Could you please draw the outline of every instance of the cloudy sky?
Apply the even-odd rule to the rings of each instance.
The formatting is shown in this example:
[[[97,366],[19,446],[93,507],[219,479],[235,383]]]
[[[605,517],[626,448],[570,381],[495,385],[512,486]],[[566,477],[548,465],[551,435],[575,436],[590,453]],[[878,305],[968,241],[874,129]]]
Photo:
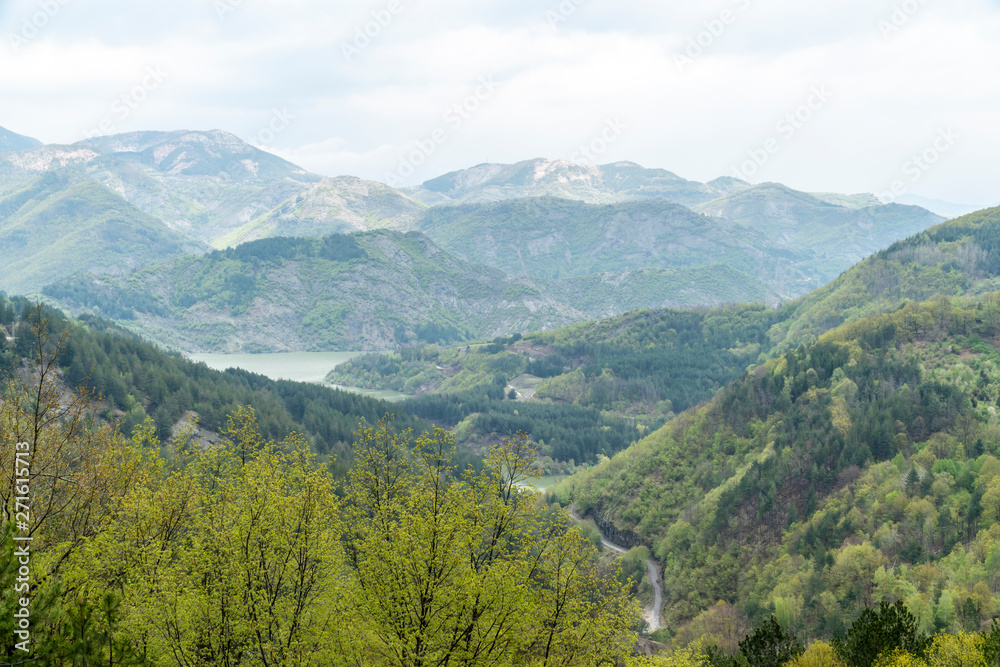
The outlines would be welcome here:
[[[50,142],[71,143],[93,133],[156,129],[225,129],[317,172],[413,183],[474,164],[546,157],[601,163],[628,160],[702,181],[733,174],[754,182],[780,181],[802,190],[888,193],[891,189],[965,204],[984,205],[1000,202],[995,163],[1000,141],[1000,0],[843,0],[814,3],[792,0],[283,0],[0,0],[0,126]]]

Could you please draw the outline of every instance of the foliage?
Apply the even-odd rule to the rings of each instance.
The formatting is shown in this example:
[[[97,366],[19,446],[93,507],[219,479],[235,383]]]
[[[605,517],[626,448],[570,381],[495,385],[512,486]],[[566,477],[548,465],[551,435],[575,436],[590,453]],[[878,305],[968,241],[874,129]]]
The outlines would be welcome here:
[[[812,643],[798,656],[787,664],[788,667],[846,667],[840,659],[830,644],[822,641],[817,641]]]
[[[148,416],[155,417],[159,439],[170,439],[177,423],[196,415],[200,426],[218,433],[225,427],[227,416],[241,404],[254,404],[259,425],[267,438],[279,438],[294,430],[304,434],[316,452],[327,457],[340,456],[339,469],[344,472],[350,464],[350,443],[359,418],[374,422],[391,408],[388,403],[351,393],[315,385],[275,380],[240,370],[220,372],[161,351],[104,320],[86,316],[74,323],[50,308],[39,309],[25,299],[0,299],[0,306],[9,312],[10,325],[18,337],[13,348],[0,353],[0,377],[37,352],[31,349],[39,319],[46,320],[43,333],[50,338],[62,338],[62,344],[50,370],[54,378],[56,373],[70,386],[101,397],[107,408],[91,412],[123,416],[122,429],[127,435]],[[399,423],[406,427],[419,427],[419,422],[402,413]]]
[[[801,654],[804,650],[803,646],[794,635],[786,632],[780,625],[773,615],[769,621],[758,627],[740,643],[740,652],[745,658],[750,667],[780,667]]]
[[[991,295],[907,305],[891,314],[851,323],[763,365],[719,393],[711,403],[688,412],[605,463],[567,480],[552,492],[598,520],[604,530],[650,547],[663,566],[668,622],[693,641],[683,630],[720,599],[735,604],[757,625],[774,613],[782,625],[807,640],[842,634],[864,607],[903,599],[913,611],[920,631],[976,629],[996,612],[992,552],[1000,536],[996,458],[1000,445],[995,415],[1000,389],[1000,355],[990,343],[998,332],[994,309],[999,297]]]
[[[832,645],[839,658],[853,667],[869,667],[875,664],[879,657],[896,651],[900,651],[920,657],[925,653],[928,639],[917,631],[917,620],[906,608],[901,600],[892,605],[883,600],[877,609],[867,608],[850,627],[844,639],[835,639]]]
[[[228,416],[221,443],[204,447],[182,435],[165,447],[148,419],[126,439],[118,429],[84,418],[94,407],[64,400],[53,370],[62,346],[49,338],[41,308],[35,321],[36,371],[27,382],[10,381],[0,412],[3,457],[16,451],[14,442],[29,442],[33,450],[31,493],[39,508],[31,518],[34,651],[29,659],[47,664],[196,665],[434,665],[610,665],[624,658],[635,641],[640,613],[617,569],[600,566],[595,547],[558,511],[551,511],[521,486],[533,465],[534,452],[523,435],[494,447],[482,470],[456,468],[451,437],[441,429],[415,439],[411,431],[395,432],[388,418],[372,428],[362,423],[357,438],[358,457],[347,480],[339,480],[317,462],[303,437],[293,433],[276,442],[262,434],[253,407],[240,407]],[[17,565],[9,527],[1,534],[0,583],[9,583]],[[2,645],[3,658],[21,659],[10,645],[12,631]],[[15,509],[9,493],[2,498],[5,519]],[[0,624],[10,629],[11,613]],[[10,609],[5,595],[0,610]]]

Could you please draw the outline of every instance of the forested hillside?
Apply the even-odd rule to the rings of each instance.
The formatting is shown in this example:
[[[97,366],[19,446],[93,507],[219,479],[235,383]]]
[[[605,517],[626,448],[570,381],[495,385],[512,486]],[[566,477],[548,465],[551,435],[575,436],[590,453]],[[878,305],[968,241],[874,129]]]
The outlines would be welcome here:
[[[709,404],[682,415],[610,461],[568,480],[556,491],[561,500],[592,516],[621,541],[648,544],[663,565],[669,625],[693,634],[723,611],[715,606],[721,599],[756,624],[772,613],[804,637],[828,637],[842,632],[864,606],[902,596],[924,630],[974,628],[996,612],[990,591],[994,547],[1000,537],[992,488],[1000,450],[996,410],[1000,394],[1000,356],[994,343],[1000,331],[1000,294],[939,299],[850,324],[823,335],[817,343],[784,353],[719,393]]]
[[[474,446],[495,437],[523,430],[540,442],[543,462],[551,472],[566,469],[557,462],[595,462],[597,455],[611,455],[672,415],[708,398],[756,360],[779,313],[762,305],[732,307],[702,312],[661,310],[637,312],[601,322],[577,325],[559,330],[497,339],[488,345],[442,348],[431,346],[404,349],[393,355],[365,355],[338,367],[328,378],[337,384],[386,388],[421,395],[402,406],[422,416],[456,427],[459,441]],[[604,436],[586,443],[580,427],[567,429],[562,426],[584,418]],[[625,431],[612,424],[629,424]]]
[[[687,270],[658,270],[557,281],[532,280],[464,261],[443,251],[423,234],[384,231],[319,238],[268,238],[200,256],[185,256],[119,279],[111,276],[72,278],[46,286],[43,293],[76,313],[93,313],[115,319],[163,345],[188,351],[254,352],[320,350],[384,350],[418,341],[441,343],[493,337],[507,331],[540,330],[674,300],[690,305],[725,294],[732,300],[759,300],[771,293],[765,285],[733,271],[694,268]],[[729,284],[717,286],[719,276]]]
[[[351,444],[357,455],[347,475],[337,476],[315,457],[300,434],[286,433],[278,440],[263,433],[253,406],[239,406],[228,416],[217,443],[201,444],[183,435],[164,444],[148,420],[126,435],[114,424],[95,420],[88,395],[65,390],[54,362],[51,334],[45,321],[37,321],[34,351],[17,376],[0,383],[0,586],[18,594],[0,596],[0,660],[9,665],[328,665],[339,666],[455,664],[475,665],[616,664],[630,658],[640,614],[618,567],[600,563],[596,548],[570,527],[569,518],[538,503],[536,494],[522,487],[530,475],[532,451],[522,438],[494,447],[479,472],[453,459],[450,435],[440,429],[418,436],[388,420],[361,426]]]
[[[195,419],[207,439],[214,441],[226,425],[228,415],[243,405],[253,405],[260,430],[265,437],[278,439],[294,431],[304,435],[312,450],[344,472],[352,459],[350,444],[362,418],[371,424],[396,409],[386,402],[316,385],[284,381],[276,382],[265,377],[235,370],[219,372],[158,349],[130,333],[98,318],[87,317],[75,322],[50,309],[37,307],[24,298],[0,299],[0,325],[15,338],[10,342],[0,332],[0,379],[10,379],[36,351],[32,348],[39,311],[48,324],[46,329],[53,345],[63,335],[66,342],[55,362],[66,387],[88,391],[100,397],[100,417],[121,421],[121,430],[127,434],[150,417],[158,439],[165,440],[182,431]],[[422,430],[427,426],[401,413],[398,425]]]

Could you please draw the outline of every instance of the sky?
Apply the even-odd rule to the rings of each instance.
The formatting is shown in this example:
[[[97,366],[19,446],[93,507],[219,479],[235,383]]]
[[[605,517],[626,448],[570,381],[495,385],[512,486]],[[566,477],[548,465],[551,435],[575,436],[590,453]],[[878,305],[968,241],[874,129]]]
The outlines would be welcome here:
[[[811,3],[795,0],[288,0],[0,0],[0,126],[51,143],[71,143],[93,135],[141,130],[224,129],[315,172],[332,176],[346,174],[406,186],[484,162],[510,163],[540,157],[595,164],[630,161],[701,181],[731,175],[753,182],[778,181],[804,191],[873,192],[888,200],[910,194],[974,206],[1000,203],[995,163],[1000,141],[1000,0],[845,0]]]

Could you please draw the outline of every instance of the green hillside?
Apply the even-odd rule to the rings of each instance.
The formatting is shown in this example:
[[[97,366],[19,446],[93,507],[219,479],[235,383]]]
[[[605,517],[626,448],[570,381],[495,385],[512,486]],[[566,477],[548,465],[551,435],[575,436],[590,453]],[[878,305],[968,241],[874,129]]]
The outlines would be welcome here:
[[[901,239],[907,238],[943,221],[941,217],[919,207],[894,204],[884,205],[859,196],[815,195],[795,191],[781,184],[764,183],[694,207],[693,210],[754,231],[771,241],[776,251],[785,251],[798,267],[824,284],[831,281],[853,264]]]
[[[87,389],[100,398],[95,416],[122,419],[121,428],[126,434],[148,417],[154,419],[159,438],[166,440],[197,419],[200,436],[213,443],[226,426],[228,416],[240,406],[252,405],[264,436],[279,439],[293,430],[305,436],[314,451],[326,460],[339,455],[338,469],[349,467],[352,456],[350,446],[361,418],[373,424],[395,408],[387,402],[316,385],[285,381],[276,382],[262,376],[236,370],[219,372],[161,350],[109,322],[90,316],[74,321],[49,308],[43,308],[43,317],[49,319],[48,330],[52,342],[66,334],[65,347],[55,361],[68,388]],[[33,353],[33,323],[38,321],[36,304],[20,297],[8,298],[0,295],[0,382],[5,382]],[[401,413],[398,423],[402,427],[427,428],[420,422]],[[9,332],[15,339],[9,342],[3,332]]]
[[[489,338],[512,332],[549,329],[625,310],[675,302],[689,306],[727,294],[731,300],[768,298],[768,288],[729,269],[653,270],[617,276],[595,276],[563,282],[511,277],[499,271],[461,260],[443,251],[422,234],[383,231],[321,239],[269,238],[201,256],[186,256],[119,279],[110,276],[73,278],[47,286],[43,293],[75,312],[90,312],[115,319],[165,345],[189,351],[220,351],[383,350],[419,341],[439,343]]]
[[[924,631],[976,629],[997,612],[993,586],[994,551],[1000,551],[995,479],[1000,468],[1000,436],[996,414],[1000,393],[1000,294],[985,292],[1000,273],[1000,221],[994,209],[941,225],[875,256],[808,301],[813,309],[838,303],[841,318],[852,301],[854,321],[819,336],[815,342],[785,351],[718,393],[709,403],[685,412],[611,460],[566,481],[555,492],[561,501],[592,517],[621,544],[647,544],[664,569],[665,619],[683,641],[695,639],[727,612],[758,625],[774,612],[783,625],[807,639],[841,634],[863,608],[884,599],[904,599]],[[804,332],[829,319],[819,317],[771,332]],[[970,295],[940,296],[920,304],[911,298],[936,292]],[[861,308],[870,294],[880,297],[868,309]]]
[[[797,295],[819,285],[785,257],[769,254],[770,242],[762,233],[725,224],[673,203],[655,200],[599,205],[565,199],[543,198],[432,208],[420,222],[420,229],[444,248],[470,261],[484,263],[507,272],[541,278],[556,278],[630,269],[689,267],[722,264],[765,281],[782,293],[787,289]]]
[[[783,296],[796,297],[829,282],[862,259],[896,242],[941,222],[942,218],[917,207],[883,206],[848,207],[827,202],[779,185],[755,186],[695,207],[700,213],[668,201],[653,199],[596,205],[580,201],[550,198],[526,199],[436,207],[428,211],[418,226],[442,247],[470,261],[483,263],[506,271],[545,279],[631,269],[725,265],[752,276]]]
[[[133,207],[120,197],[87,177],[73,171],[49,171],[38,177],[25,187],[0,199],[0,252],[6,263],[0,277],[0,289],[12,292],[36,290],[43,285],[72,275],[94,273],[123,274],[151,262],[159,261],[199,249],[199,245],[171,231],[160,221]]]

